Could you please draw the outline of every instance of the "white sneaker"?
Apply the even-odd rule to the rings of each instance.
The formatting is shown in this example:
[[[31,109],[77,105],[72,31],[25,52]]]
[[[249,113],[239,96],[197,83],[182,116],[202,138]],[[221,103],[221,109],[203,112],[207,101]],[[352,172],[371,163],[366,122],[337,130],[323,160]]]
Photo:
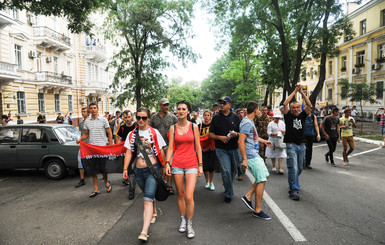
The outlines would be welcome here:
[[[210,184],[210,189],[211,191],[215,191],[215,187],[213,183]]]
[[[149,236],[147,235],[148,234],[142,231],[140,235],[138,236],[138,240],[147,241]]]
[[[206,185],[204,187],[207,189],[211,188],[210,187],[210,183],[206,183]]]
[[[179,232],[183,233],[184,232],[186,231],[186,221],[185,216],[181,216],[181,223],[179,228]]]
[[[192,220],[190,220],[192,219],[188,220],[187,227],[187,237],[190,238],[190,239],[195,237],[195,231],[193,229],[192,224]]]
[[[274,166],[272,169],[272,172],[276,172],[277,170]]]
[[[341,163],[345,166],[347,166],[348,165],[346,161],[344,161]]]

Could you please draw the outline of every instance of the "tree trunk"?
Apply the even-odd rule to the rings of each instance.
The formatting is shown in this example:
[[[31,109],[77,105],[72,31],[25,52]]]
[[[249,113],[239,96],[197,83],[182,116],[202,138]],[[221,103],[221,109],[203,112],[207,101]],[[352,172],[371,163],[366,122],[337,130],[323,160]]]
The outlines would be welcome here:
[[[269,87],[267,87],[266,90],[264,99],[263,106],[267,105],[268,98],[269,94]]]

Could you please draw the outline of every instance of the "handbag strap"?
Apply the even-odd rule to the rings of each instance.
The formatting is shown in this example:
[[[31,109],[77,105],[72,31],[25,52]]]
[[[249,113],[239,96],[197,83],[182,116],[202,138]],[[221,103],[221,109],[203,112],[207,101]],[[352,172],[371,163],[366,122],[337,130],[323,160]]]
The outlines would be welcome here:
[[[137,129],[136,132],[135,143],[139,149],[139,150],[142,154],[149,169],[151,173],[157,182],[159,183],[159,181],[160,181],[158,176],[154,169],[153,165],[146,152],[142,143],[140,139],[139,133],[139,129]]]

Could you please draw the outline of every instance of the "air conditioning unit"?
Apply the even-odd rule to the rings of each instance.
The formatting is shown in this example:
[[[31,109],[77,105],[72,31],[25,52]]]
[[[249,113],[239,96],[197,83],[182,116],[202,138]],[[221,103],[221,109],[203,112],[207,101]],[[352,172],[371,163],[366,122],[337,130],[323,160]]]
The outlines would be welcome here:
[[[36,52],[34,51],[30,51],[28,54],[29,58],[36,58],[37,56]]]
[[[46,62],[48,63],[52,62],[52,57],[46,57]]]
[[[358,68],[353,68],[352,71],[353,74],[359,74],[360,73],[360,69]]]
[[[84,104],[85,103],[85,99],[84,98],[80,98],[79,100],[81,104]]]
[[[29,15],[27,19],[28,19],[28,23],[31,25],[35,25],[36,24],[35,19],[35,18],[33,15]]]
[[[381,69],[381,65],[377,63],[378,64],[373,64],[372,67],[373,70],[380,70]]]

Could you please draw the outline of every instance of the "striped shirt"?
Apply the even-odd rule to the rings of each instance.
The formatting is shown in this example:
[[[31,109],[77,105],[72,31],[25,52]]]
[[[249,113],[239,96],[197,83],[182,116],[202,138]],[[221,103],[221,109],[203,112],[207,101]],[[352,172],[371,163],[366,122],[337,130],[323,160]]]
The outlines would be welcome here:
[[[385,114],[379,114],[380,120],[380,128],[385,128]]]
[[[89,135],[88,139],[90,144],[99,145],[107,145],[108,141],[106,133],[106,129],[111,127],[110,126],[107,119],[99,115],[96,119],[92,119],[92,117],[87,118],[84,122],[84,129],[88,129],[89,131]]]

